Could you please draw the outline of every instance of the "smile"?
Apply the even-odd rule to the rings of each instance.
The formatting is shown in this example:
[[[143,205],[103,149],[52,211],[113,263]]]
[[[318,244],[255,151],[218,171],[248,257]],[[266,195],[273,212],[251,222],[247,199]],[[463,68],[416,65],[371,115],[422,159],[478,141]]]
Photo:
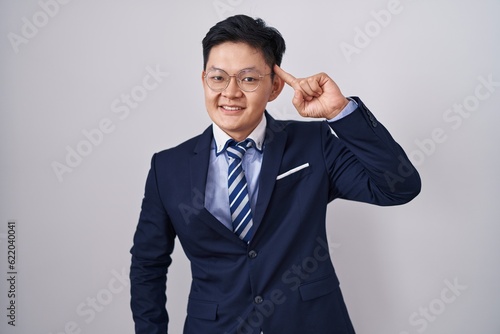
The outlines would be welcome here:
[[[244,109],[241,107],[225,106],[221,106],[221,108],[225,109],[223,110],[232,111],[236,111]]]

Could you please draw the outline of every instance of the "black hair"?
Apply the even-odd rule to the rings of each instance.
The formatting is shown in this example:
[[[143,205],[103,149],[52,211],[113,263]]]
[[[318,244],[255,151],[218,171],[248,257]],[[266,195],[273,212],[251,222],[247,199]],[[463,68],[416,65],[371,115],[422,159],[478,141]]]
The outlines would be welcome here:
[[[273,68],[275,64],[280,66],[286,48],[284,39],[278,30],[272,27],[267,26],[265,22],[259,18],[254,19],[245,15],[236,15],[219,22],[209,30],[202,42],[203,50],[203,67],[205,70],[210,52],[213,47],[226,42],[242,42],[262,52],[265,60],[266,64]]]

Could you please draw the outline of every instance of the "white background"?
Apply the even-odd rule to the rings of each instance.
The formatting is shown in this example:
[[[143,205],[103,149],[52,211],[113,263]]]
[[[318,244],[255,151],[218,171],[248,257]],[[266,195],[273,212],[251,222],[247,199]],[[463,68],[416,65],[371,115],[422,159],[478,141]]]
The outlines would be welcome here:
[[[408,153],[424,180],[422,194],[407,206],[384,208],[336,200],[329,208],[328,228],[332,254],[352,320],[359,334],[500,334],[499,203],[499,158],[500,52],[500,2],[496,0],[466,1],[462,0],[290,1],[265,0],[157,1],[110,0],[106,1],[0,0],[0,267],[0,333],[134,333],[129,304],[129,256],[151,155],[200,133],[211,123],[204,109],[201,81],[202,61],[201,41],[211,25],[237,12],[260,17],[283,33],[288,46],[282,67],[298,77],[325,71],[333,77],[346,95],[359,95]],[[182,333],[191,272],[180,247],[176,247],[168,280],[168,307],[171,318],[170,333]],[[16,327],[7,325],[7,222],[14,219],[17,225]],[[267,107],[276,118],[298,118],[291,103],[292,91],[287,87],[279,99]],[[69,166],[66,160],[70,149],[86,153]],[[140,100],[128,109],[120,98],[133,94]],[[160,71],[157,82],[148,78],[148,71]],[[152,90],[141,88],[145,78],[155,85]],[[95,133],[92,146],[83,132]],[[95,131],[101,125],[106,132],[100,137]],[[452,110],[464,105],[462,115]],[[67,167],[56,173],[54,165]]]

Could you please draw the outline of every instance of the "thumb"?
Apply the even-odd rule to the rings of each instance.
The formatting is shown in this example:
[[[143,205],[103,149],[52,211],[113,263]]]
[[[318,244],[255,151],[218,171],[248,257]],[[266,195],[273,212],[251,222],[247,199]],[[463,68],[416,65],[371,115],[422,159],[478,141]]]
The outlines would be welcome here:
[[[293,100],[292,98],[292,102],[297,111],[298,111],[300,115],[304,109],[305,100],[304,99],[302,91],[298,90],[295,90]]]

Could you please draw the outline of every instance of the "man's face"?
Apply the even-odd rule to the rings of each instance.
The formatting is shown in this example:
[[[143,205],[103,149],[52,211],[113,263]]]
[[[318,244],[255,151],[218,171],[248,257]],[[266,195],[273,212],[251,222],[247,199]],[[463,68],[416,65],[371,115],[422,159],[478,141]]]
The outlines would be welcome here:
[[[261,52],[244,43],[225,42],[212,48],[210,52],[205,71],[202,74],[205,97],[205,102],[208,113],[213,122],[236,141],[244,140],[255,128],[261,120],[267,104],[278,96],[283,87],[283,81],[277,76],[271,77],[271,68],[267,65]],[[238,74],[241,70],[252,69],[265,76],[260,79],[260,83],[257,89],[251,92],[245,92],[238,85],[235,77],[231,77],[231,81],[226,89],[220,92],[213,91],[207,84],[205,80],[205,74],[214,69],[220,69],[226,71],[230,76]]]

